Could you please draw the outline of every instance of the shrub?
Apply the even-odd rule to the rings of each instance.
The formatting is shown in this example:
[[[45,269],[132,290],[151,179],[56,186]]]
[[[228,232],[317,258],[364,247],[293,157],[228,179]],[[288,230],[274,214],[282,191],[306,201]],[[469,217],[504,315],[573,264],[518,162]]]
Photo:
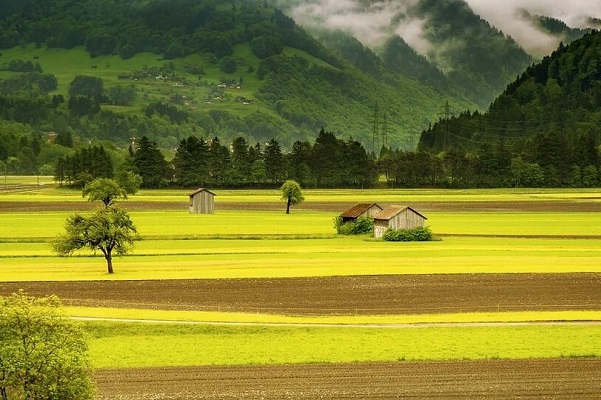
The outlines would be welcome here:
[[[361,217],[354,221],[343,223],[340,216],[334,220],[336,224],[334,224],[338,234],[349,235],[356,235],[369,233],[373,232],[374,224],[373,220],[367,217]]]
[[[417,227],[409,230],[403,229],[397,229],[399,230],[388,228],[384,233],[382,237],[384,241],[405,241],[403,242],[412,241],[432,241],[432,235],[431,231],[429,227]]]

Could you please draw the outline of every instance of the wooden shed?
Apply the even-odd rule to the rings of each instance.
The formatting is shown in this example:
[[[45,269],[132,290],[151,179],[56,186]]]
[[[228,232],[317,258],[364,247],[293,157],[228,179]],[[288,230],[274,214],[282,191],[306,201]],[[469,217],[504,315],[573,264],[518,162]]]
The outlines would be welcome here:
[[[382,237],[385,231],[390,228],[395,229],[411,229],[424,226],[427,218],[423,215],[410,207],[406,206],[393,205],[386,208],[382,211],[374,216],[374,237],[378,238]]]
[[[361,217],[373,217],[377,214],[383,210],[383,208],[377,204],[373,203],[360,203],[343,212],[340,216],[343,223],[351,222]]]
[[[205,214],[210,214],[214,213],[214,200],[215,194],[212,192],[204,188],[200,188],[195,191],[189,194],[189,209],[190,213]]]

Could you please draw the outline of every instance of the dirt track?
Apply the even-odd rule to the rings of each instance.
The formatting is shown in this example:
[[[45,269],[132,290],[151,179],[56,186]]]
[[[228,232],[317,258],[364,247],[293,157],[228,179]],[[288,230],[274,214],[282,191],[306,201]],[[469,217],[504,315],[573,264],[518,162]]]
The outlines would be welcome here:
[[[162,309],[258,312],[303,315],[404,314],[546,310],[550,311],[569,310],[601,310],[601,273],[576,274],[491,274],[403,275],[261,279],[127,281],[57,282],[36,282],[0,283],[0,294],[8,294],[22,288],[31,295],[57,294],[68,305]]]
[[[502,211],[525,212],[601,212],[601,201],[583,200],[576,199],[571,201],[559,201],[549,200],[500,202],[490,201],[471,201],[467,202],[447,201],[412,201],[411,206],[424,212],[497,212]],[[0,212],[24,212],[57,211],[80,212],[93,209],[99,205],[82,199],[81,201],[63,202],[19,202],[1,201],[0,206]],[[159,211],[188,211],[188,201],[146,201],[126,200],[120,205],[129,211],[144,211],[148,210]],[[276,201],[272,202],[234,202],[216,201],[216,210],[249,210],[282,211],[282,203]],[[356,203],[350,202],[312,202],[308,201],[297,207],[297,209],[332,212],[340,213]]]
[[[503,399],[514,398],[559,399],[598,399],[601,395],[601,359],[552,359],[548,360],[507,360],[444,362],[416,362],[264,366],[203,367],[113,370],[99,370],[95,375],[101,400],[183,399],[398,399],[402,398],[455,399]]]

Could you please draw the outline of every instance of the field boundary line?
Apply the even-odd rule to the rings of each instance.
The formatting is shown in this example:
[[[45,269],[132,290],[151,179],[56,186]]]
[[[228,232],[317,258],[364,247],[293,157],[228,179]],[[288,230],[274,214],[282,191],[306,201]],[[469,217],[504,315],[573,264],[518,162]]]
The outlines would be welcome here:
[[[538,234],[526,235],[504,234],[474,234],[464,233],[454,234],[436,233],[435,235],[438,237],[464,237],[487,238],[497,238],[520,239],[601,239],[601,235],[564,235],[552,234],[546,235]]]
[[[601,321],[580,321],[576,320],[568,321],[530,321],[508,322],[438,322],[416,323],[351,323],[347,324],[341,323],[326,323],[260,322],[205,321],[168,320],[156,319],[141,319],[119,318],[97,317],[78,317],[72,316],[71,319],[83,322],[109,322],[159,324],[188,325],[240,326],[283,327],[298,327],[349,328],[384,328],[393,329],[438,328],[492,327],[538,326],[601,326]]]

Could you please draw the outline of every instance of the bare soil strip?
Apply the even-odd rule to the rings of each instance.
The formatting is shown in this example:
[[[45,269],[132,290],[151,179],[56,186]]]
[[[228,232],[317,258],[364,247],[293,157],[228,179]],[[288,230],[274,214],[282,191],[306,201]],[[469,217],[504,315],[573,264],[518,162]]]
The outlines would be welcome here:
[[[171,310],[217,311],[263,313],[291,315],[332,315],[419,314],[471,312],[534,311],[601,310],[601,273],[570,273],[564,274],[461,274],[439,275],[396,275],[300,278],[130,281],[40,282],[0,282],[0,294],[6,295],[21,289],[34,296],[55,294],[61,298],[65,305],[82,306]]]
[[[442,399],[497,399],[520,398],[553,399],[598,399],[601,392],[601,359],[550,359],[545,360],[503,360],[440,362],[412,362],[263,366],[224,366],[98,370],[95,376],[100,400],[189,399],[381,399],[415,398]]]
[[[601,212],[601,202],[588,199],[575,199],[570,201],[560,200],[506,201],[412,201],[411,206],[425,212],[565,212]],[[57,211],[80,212],[94,209],[98,205],[82,199],[81,201],[63,202],[28,201],[24,202],[0,201],[0,212],[26,212]],[[120,204],[129,211],[188,211],[188,199],[183,197],[182,201],[138,201],[131,199]],[[237,202],[217,201],[215,206],[217,210],[245,210],[268,211],[280,211],[285,209],[283,203],[277,201],[271,202]],[[342,212],[356,203],[352,202],[308,202],[296,208],[304,210],[332,212]]]

